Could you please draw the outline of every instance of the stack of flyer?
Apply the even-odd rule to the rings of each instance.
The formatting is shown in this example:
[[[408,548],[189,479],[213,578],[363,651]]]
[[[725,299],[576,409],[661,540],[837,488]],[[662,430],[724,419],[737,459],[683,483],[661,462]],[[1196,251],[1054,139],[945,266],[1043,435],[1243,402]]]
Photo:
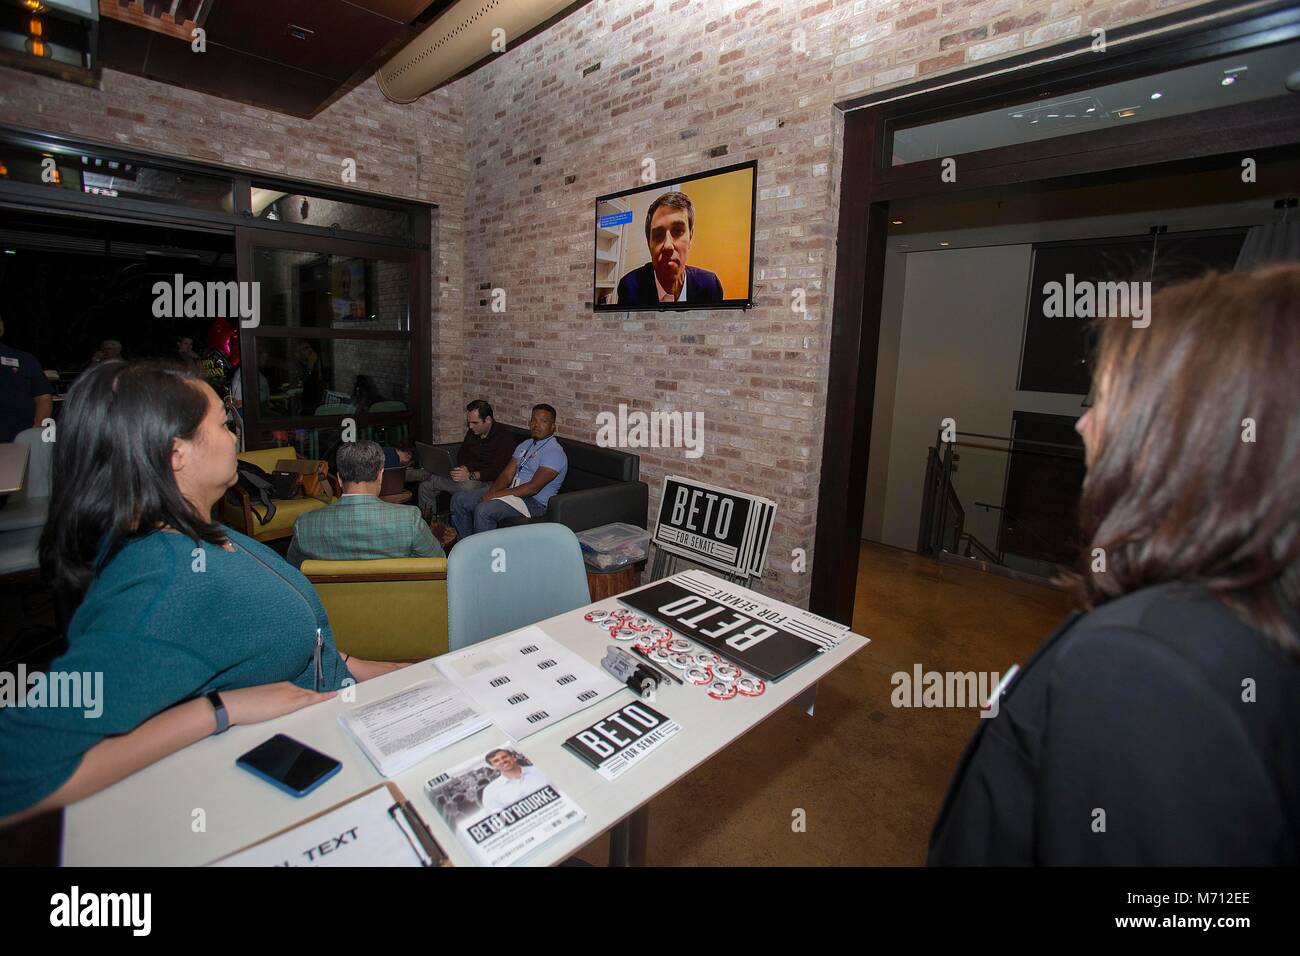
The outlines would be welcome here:
[[[440,673],[465,692],[481,712],[488,714],[504,735],[520,740],[623,690],[625,686],[600,667],[592,664],[545,633],[539,626],[531,625],[517,631],[437,657],[433,663]]]
[[[529,761],[513,742],[507,740],[427,781],[425,792],[436,810],[479,866],[507,866],[520,861],[558,835],[580,825],[586,817],[582,810],[551,783],[544,772]]]
[[[354,708],[339,715],[339,723],[355,740],[363,752],[382,775],[392,777],[448,746],[490,726],[491,717],[478,711],[467,695],[452,683],[439,676],[416,684],[382,699]]]

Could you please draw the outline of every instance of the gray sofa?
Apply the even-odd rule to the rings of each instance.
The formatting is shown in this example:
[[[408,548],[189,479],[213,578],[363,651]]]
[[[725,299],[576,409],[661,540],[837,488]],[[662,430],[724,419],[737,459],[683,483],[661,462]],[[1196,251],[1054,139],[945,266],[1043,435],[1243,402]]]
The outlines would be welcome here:
[[[648,486],[639,480],[639,456],[614,449],[604,448],[557,434],[557,440],[567,455],[569,466],[562,488],[550,499],[545,516],[536,519],[512,518],[502,521],[502,527],[525,524],[535,521],[553,521],[564,525],[576,533],[614,522],[624,522],[646,529],[648,514]],[[497,423],[515,436],[515,445],[529,438],[528,430],[519,427]],[[460,441],[437,446],[447,449],[454,458],[460,446]]]

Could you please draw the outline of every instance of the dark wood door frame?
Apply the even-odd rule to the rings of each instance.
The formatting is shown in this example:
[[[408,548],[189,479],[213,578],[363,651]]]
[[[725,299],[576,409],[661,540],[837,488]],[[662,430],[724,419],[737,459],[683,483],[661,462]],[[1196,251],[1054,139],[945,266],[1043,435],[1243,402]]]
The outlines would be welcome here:
[[[1293,40],[1300,35],[1300,9],[1292,3],[1272,3],[1234,14],[1240,4],[1213,3],[1108,31],[1108,53],[1090,53],[1091,37],[995,63],[995,75],[979,76],[977,69],[944,75],[928,86],[919,84],[840,104],[846,110],[826,407],[810,605],[814,612],[851,625],[865,500],[881,319],[881,303],[890,201],[993,187],[1140,170],[1216,155],[1258,155],[1261,163],[1300,142],[1300,93],[1141,123],[1127,127],[960,154],[957,183],[941,183],[939,159],[891,167],[892,129],[1031,101]],[[1223,14],[1209,23],[1189,22],[1210,12]],[[1142,36],[1158,26],[1169,29],[1152,37]]]

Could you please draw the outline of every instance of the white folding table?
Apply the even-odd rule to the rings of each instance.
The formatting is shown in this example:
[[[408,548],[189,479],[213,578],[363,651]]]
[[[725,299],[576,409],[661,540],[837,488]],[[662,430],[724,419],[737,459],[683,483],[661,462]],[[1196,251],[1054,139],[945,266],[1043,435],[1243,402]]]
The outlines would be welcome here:
[[[337,715],[344,708],[375,700],[429,677],[436,670],[429,660],[357,685],[354,704],[336,698],[266,723],[234,727],[224,734],[207,738],[65,810],[62,859],[65,865],[202,865],[242,848],[374,786],[383,779],[338,724]],[[664,683],[652,706],[681,725],[683,729],[610,783],[562,746],[564,740],[637,697],[626,689],[518,742],[520,750],[586,813],[583,825],[546,843],[525,861],[530,865],[554,865],[612,829],[610,862],[616,865],[644,863],[649,801],[785,705],[807,706],[817,682],[867,644],[867,639],[849,632],[835,648],[821,653],[777,682],[769,682],[762,696],[721,701],[708,697],[705,687]],[[236,758],[277,733],[283,733],[342,761],[343,769],[307,797],[295,799],[234,766]],[[427,780],[455,764],[480,756],[506,735],[494,726],[448,748],[393,778],[456,865],[473,865],[468,854],[430,804],[423,788]],[[597,666],[612,642],[607,632],[582,619],[592,607],[614,607],[615,597],[539,622],[543,631]]]

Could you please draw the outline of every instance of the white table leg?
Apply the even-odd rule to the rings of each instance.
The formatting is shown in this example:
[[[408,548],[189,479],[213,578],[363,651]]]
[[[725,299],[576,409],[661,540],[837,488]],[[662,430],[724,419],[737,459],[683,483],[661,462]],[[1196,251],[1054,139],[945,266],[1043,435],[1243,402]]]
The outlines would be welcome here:
[[[791,701],[791,705],[800,708],[809,716],[814,716],[815,704],[817,693],[818,683],[814,683]]]

